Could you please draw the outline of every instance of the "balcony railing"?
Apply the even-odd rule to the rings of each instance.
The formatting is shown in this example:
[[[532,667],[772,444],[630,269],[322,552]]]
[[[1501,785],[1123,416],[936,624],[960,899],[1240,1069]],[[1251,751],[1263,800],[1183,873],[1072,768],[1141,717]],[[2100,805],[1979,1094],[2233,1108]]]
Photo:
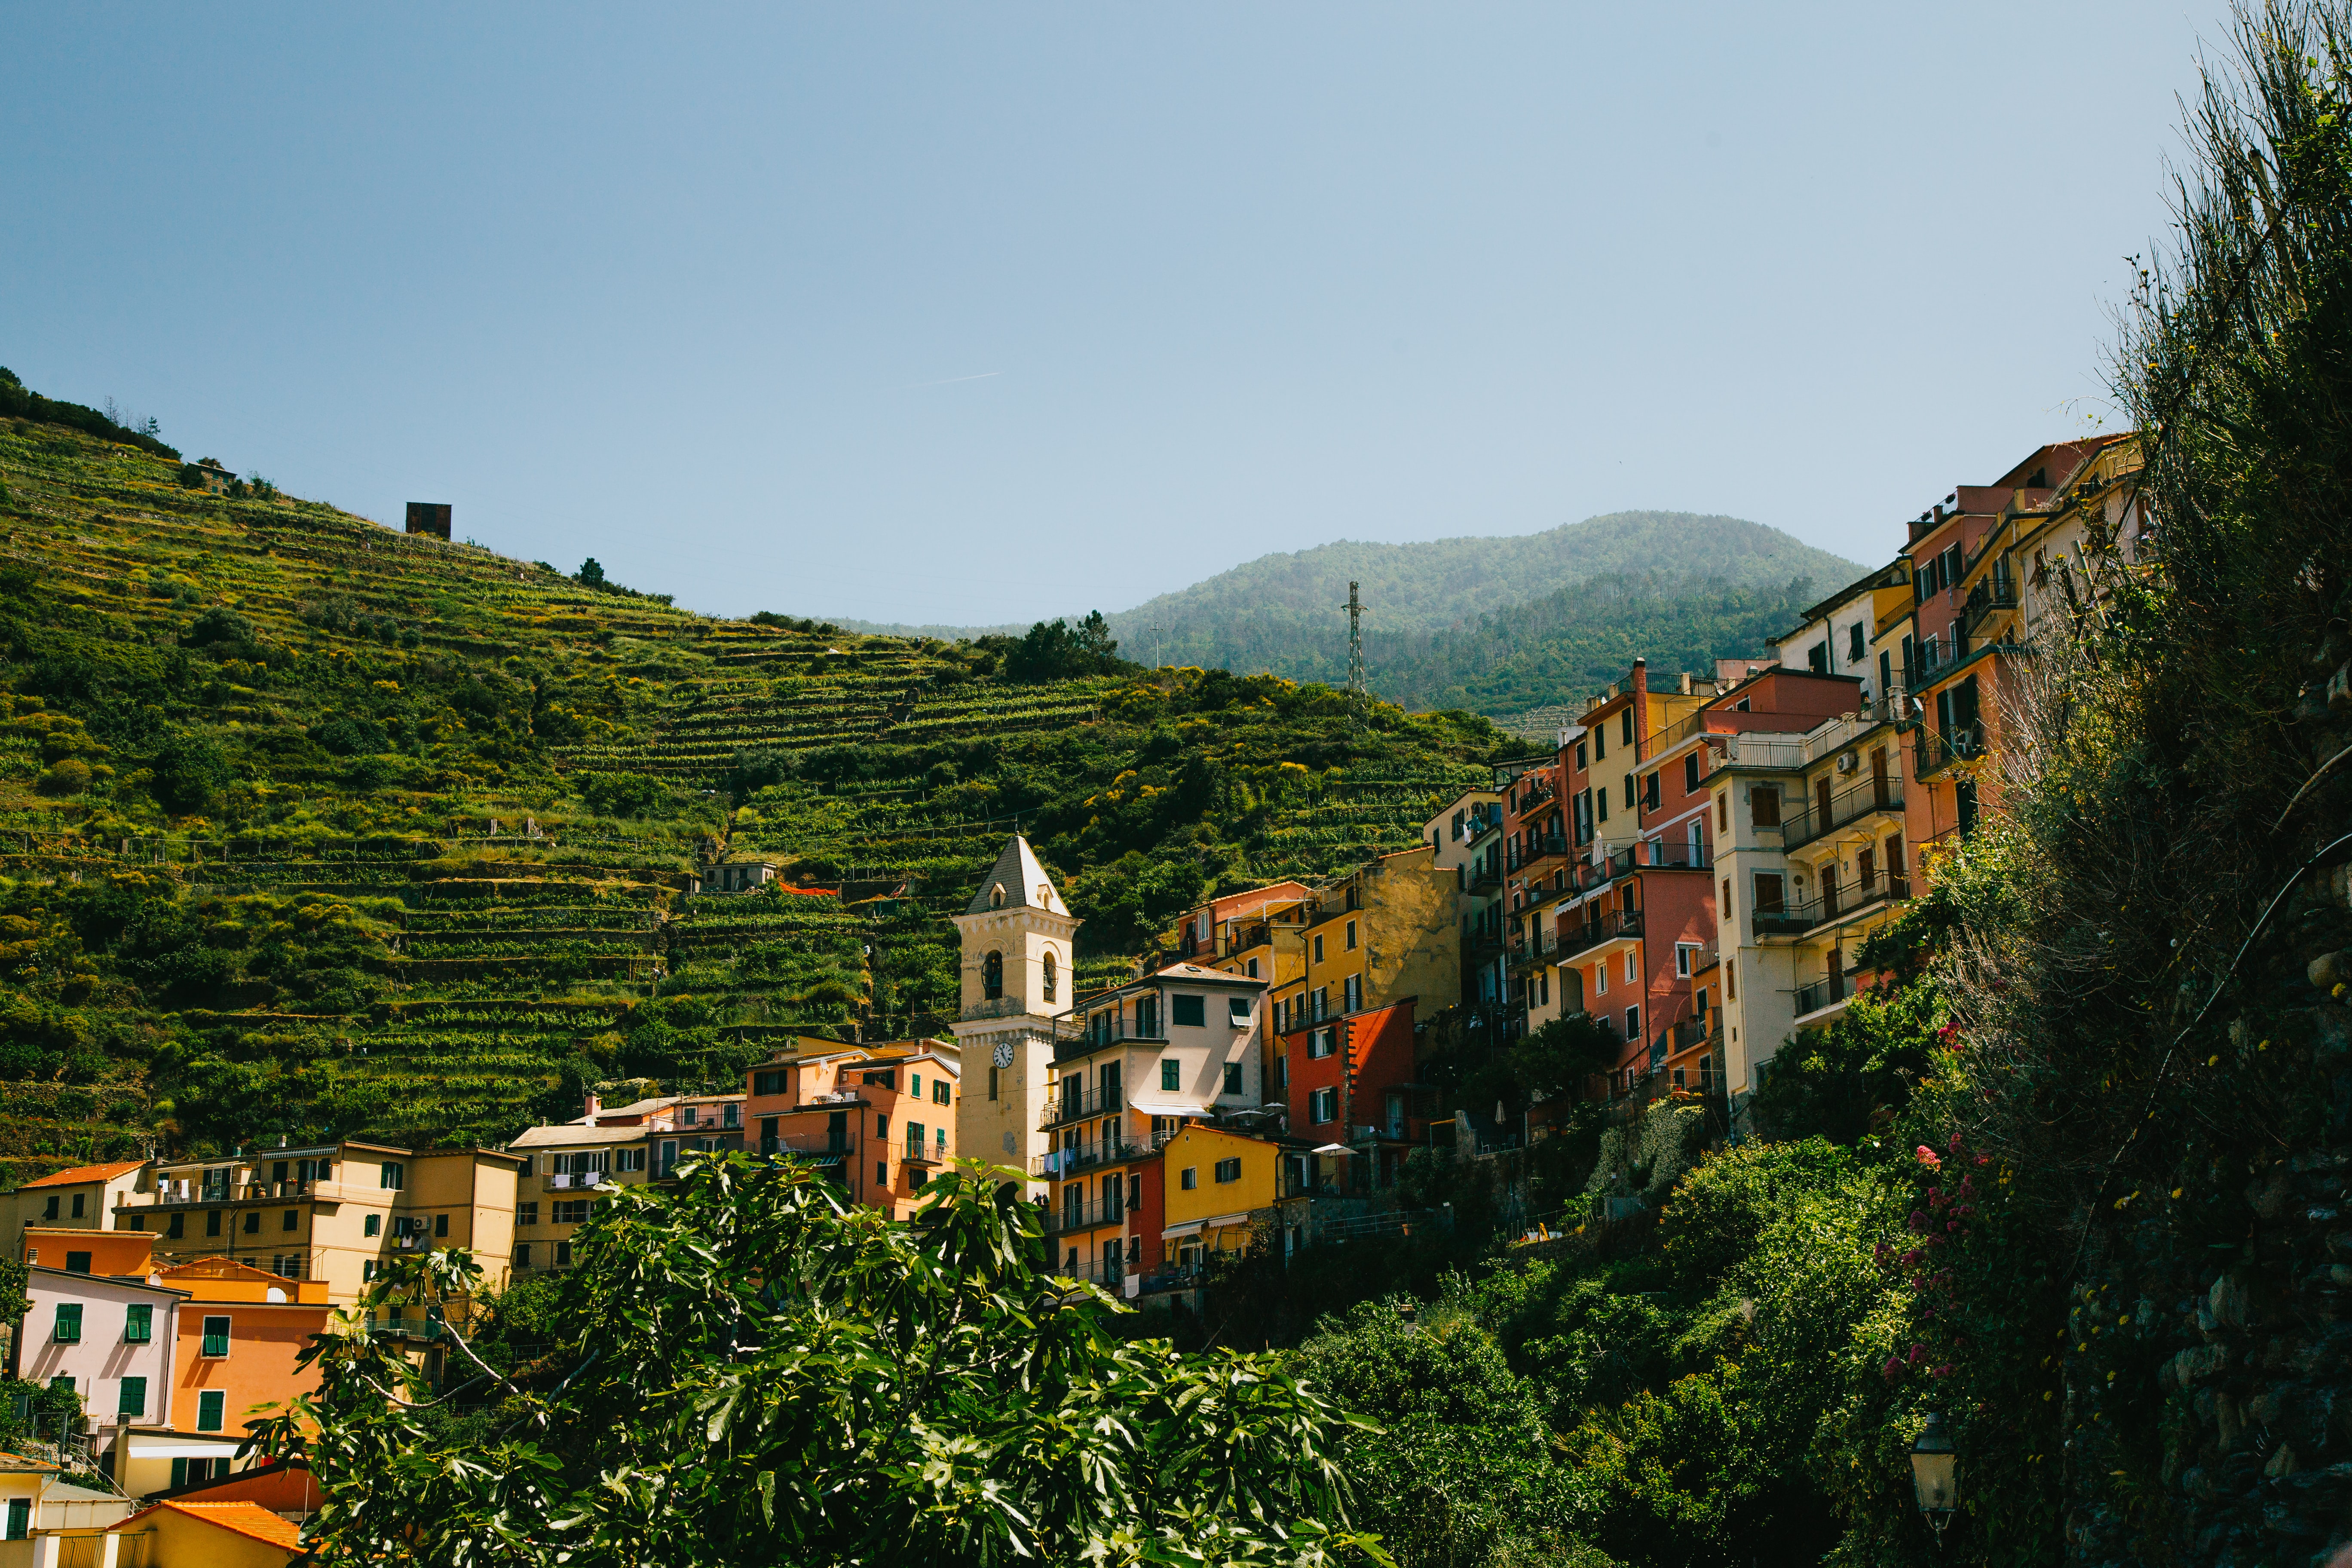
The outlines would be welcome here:
[[[1825,805],[1819,791],[1807,797],[1803,804],[1783,816],[1783,847],[1792,849],[1877,811],[1901,811],[1904,802],[1901,778],[1889,774],[1874,774],[1830,794]]]
[[[2006,573],[1997,572],[1970,589],[1963,613],[1963,625],[1968,634],[1974,635],[1985,620],[1999,612],[2016,608],[2018,602],[2015,580]]]
[[[759,1152],[770,1156],[790,1154],[822,1162],[846,1156],[851,1151],[846,1138],[835,1139],[827,1134],[803,1134],[804,1135],[763,1137],[759,1142]]]
[[[1566,855],[1569,851],[1569,844],[1564,837],[1557,833],[1540,836],[1524,847],[1516,841],[1509,845],[1507,858],[1507,869],[1514,870],[1549,858]]]
[[[1570,927],[1560,932],[1559,952],[1563,960],[1607,942],[1641,936],[1643,929],[1642,910],[1611,910],[1597,921],[1586,925]]]
[[[1925,780],[1953,763],[1979,759],[1986,751],[1986,739],[1981,722],[1955,727],[1948,732],[1922,727],[1915,738],[1915,776]]]
[[[1045,1229],[1048,1235],[1124,1223],[1128,1211],[1126,1205],[1119,1201],[1105,1202],[1097,1197],[1083,1203],[1066,1203],[1050,1205],[1045,1210]]]
[[[1139,1156],[1160,1142],[1115,1138],[1096,1140],[1055,1148],[1031,1160],[1030,1174],[1041,1178],[1064,1177],[1101,1165]]]
[[[373,1322],[370,1326],[370,1333],[373,1338],[409,1340],[429,1342],[442,1338],[443,1324],[430,1320],[401,1320]]]
[[[1066,1085],[1063,1092],[1047,1102],[1038,1124],[1042,1131],[1067,1121],[1116,1113],[1124,1108],[1123,1089],[1117,1085],[1086,1090]]]
[[[1603,861],[1580,865],[1572,886],[1580,890],[1589,890],[1642,869],[1704,869],[1712,865],[1712,848],[1704,836],[1695,844],[1685,837],[1641,840],[1611,852]]]
[[[1787,905],[1779,910],[1756,910],[1751,916],[1754,932],[1759,938],[1768,935],[1798,935],[1829,921],[1846,918],[1877,905],[1910,896],[1906,877],[1878,872],[1866,881],[1811,900]]]
[[[1927,640],[1916,646],[1916,661],[1908,670],[1906,682],[1907,688],[1915,690],[1942,678],[1964,661],[1968,655],[1964,637]]]

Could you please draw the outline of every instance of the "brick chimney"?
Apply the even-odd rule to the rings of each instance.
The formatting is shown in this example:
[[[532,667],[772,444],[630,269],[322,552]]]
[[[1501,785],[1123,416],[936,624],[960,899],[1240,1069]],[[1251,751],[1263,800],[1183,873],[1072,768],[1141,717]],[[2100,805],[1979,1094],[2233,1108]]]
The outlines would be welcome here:
[[[585,1120],[593,1126],[601,1110],[599,1095],[592,1089],[585,1093]]]
[[[1649,718],[1646,701],[1648,690],[1645,658],[1638,658],[1633,662],[1632,678],[1635,733],[1635,750],[1634,758],[1637,763],[1645,760],[1648,754],[1648,736]]]

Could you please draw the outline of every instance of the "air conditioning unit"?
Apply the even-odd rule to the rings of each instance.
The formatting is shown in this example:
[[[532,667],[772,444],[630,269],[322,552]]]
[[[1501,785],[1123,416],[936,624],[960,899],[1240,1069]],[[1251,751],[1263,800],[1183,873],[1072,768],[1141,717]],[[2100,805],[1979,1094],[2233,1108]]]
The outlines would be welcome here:
[[[1836,763],[1836,771],[1841,773],[1850,773],[1857,771],[1859,764],[1858,756],[1852,752],[1838,756]]]

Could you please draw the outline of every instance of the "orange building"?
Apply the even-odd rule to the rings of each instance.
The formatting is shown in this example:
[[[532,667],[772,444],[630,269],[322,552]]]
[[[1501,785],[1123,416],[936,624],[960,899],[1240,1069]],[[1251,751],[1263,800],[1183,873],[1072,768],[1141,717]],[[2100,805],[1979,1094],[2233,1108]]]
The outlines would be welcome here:
[[[852,1046],[808,1038],[793,1053],[773,1058],[748,1071],[743,1113],[755,1149],[767,1155],[790,1153],[831,1173],[853,1201],[901,1218],[912,1215],[922,1187],[955,1156],[960,1054],[953,1044],[927,1040]]]
[[[173,1352],[172,1409],[178,1430],[241,1433],[247,1422],[279,1413],[297,1396],[316,1387],[316,1369],[298,1370],[299,1352],[325,1328],[331,1307],[325,1280],[290,1280],[227,1258],[202,1258],[159,1271],[158,1283],[191,1293],[177,1315],[178,1332]]]

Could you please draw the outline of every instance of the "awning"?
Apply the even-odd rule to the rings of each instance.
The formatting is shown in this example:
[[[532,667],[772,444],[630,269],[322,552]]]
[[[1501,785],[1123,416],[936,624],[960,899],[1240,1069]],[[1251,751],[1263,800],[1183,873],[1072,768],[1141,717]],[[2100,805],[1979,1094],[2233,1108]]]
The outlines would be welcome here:
[[[129,1451],[132,1458],[169,1457],[181,1458],[235,1458],[241,1444],[236,1441],[151,1441],[132,1440]]]
[[[1211,1103],[1155,1092],[1133,1092],[1125,1097],[1129,1109],[1148,1115],[1163,1116],[1205,1116],[1213,1113],[1213,1107]]]
[[[1199,1234],[1204,1227],[1206,1221],[1192,1221],[1163,1229],[1162,1240],[1181,1239]]]
[[[1319,1155],[1344,1155],[1355,1153],[1356,1151],[1345,1145],[1333,1142],[1319,1146],[1312,1150],[1312,1153]]]
[[[1246,1223],[1251,1218],[1247,1210],[1232,1214],[1212,1217],[1202,1222],[1204,1228],[1221,1228],[1234,1225]]]

